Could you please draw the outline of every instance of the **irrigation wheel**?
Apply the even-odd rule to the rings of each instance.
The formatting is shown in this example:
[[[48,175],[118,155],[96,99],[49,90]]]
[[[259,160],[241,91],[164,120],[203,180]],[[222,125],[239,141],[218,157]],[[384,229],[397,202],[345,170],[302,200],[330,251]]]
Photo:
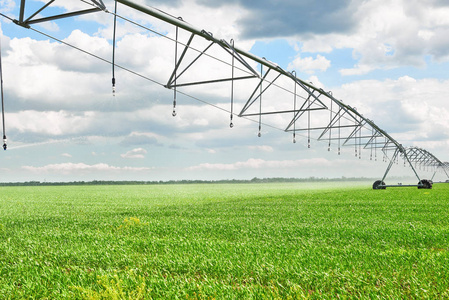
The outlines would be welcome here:
[[[433,182],[430,180],[425,179],[421,180],[418,184],[418,189],[432,189]]]
[[[373,185],[373,189],[386,189],[385,184],[386,183],[380,180],[378,180],[374,182]]]

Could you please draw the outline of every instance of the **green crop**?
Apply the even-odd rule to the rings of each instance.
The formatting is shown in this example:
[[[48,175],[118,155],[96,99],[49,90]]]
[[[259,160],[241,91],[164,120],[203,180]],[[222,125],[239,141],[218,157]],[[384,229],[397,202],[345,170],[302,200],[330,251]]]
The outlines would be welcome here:
[[[2,187],[0,202],[0,299],[210,299],[214,298],[249,299],[332,299],[336,298],[443,299],[449,298],[449,184],[435,184],[431,190],[404,187],[372,191],[370,183],[357,185],[294,183],[234,184],[106,186]]]

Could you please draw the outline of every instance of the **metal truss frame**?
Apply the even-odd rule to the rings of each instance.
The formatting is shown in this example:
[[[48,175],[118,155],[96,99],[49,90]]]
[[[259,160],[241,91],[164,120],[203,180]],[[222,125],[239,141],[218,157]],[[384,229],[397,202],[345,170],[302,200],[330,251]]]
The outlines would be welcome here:
[[[449,163],[441,161],[428,151],[414,147],[406,148],[371,120],[366,118],[354,108],[335,98],[331,92],[327,92],[297,77],[295,71],[289,72],[274,63],[238,48],[232,39],[230,42],[215,37],[206,30],[199,29],[182,20],[152,7],[141,5],[129,0],[115,0],[117,2],[168,23],[176,26],[175,55],[174,65],[165,87],[174,91],[173,111],[173,117],[176,113],[177,89],[190,86],[203,86],[217,83],[230,82],[230,96],[231,100],[230,117],[230,127],[233,127],[233,116],[246,117],[258,117],[259,125],[259,137],[261,133],[261,123],[262,117],[273,115],[289,116],[284,131],[293,133],[293,142],[296,142],[296,132],[307,132],[308,146],[310,148],[312,132],[318,136],[317,140],[328,141],[328,150],[330,151],[331,143],[337,143],[339,155],[343,146],[354,147],[356,157],[361,158],[362,149],[370,151],[370,159],[377,159],[377,149],[381,150],[385,161],[389,162],[384,176],[373,184],[373,189],[384,189],[391,186],[383,182],[394,164],[400,157],[404,160],[404,164],[410,166],[418,181],[417,188],[431,188],[431,180],[421,179],[417,171],[418,167],[431,168],[436,171],[441,170],[448,176]],[[211,80],[202,80],[180,83],[180,78],[205,55],[213,46],[217,46],[223,50],[231,61],[230,77]],[[19,20],[14,20],[16,24],[26,27],[36,23],[101,11],[108,11],[101,0],[82,1],[91,4],[93,8],[70,13],[35,19],[35,16],[52,4],[56,0],[51,0],[40,9],[25,19],[24,14],[26,0],[21,0]],[[282,88],[293,96],[293,104],[291,109],[262,110],[262,96],[276,86],[279,79],[286,79],[292,82],[291,88]],[[239,113],[234,113],[234,82],[246,80],[253,83],[255,79],[257,83],[252,89],[248,82],[249,96],[241,108]],[[208,45],[192,58],[187,59],[187,54],[195,37],[208,41]],[[185,45],[178,41],[178,32],[179,28],[191,34]],[[235,76],[236,65],[248,75],[242,76]],[[253,65],[260,65],[260,71],[254,70]],[[322,113],[327,111],[329,116],[324,119]],[[271,104],[275,105],[280,99],[275,99]],[[178,49],[181,44],[182,48],[178,56]],[[316,124],[318,118],[322,123]],[[320,118],[314,117],[319,113]]]
[[[77,16],[106,10],[106,6],[104,4],[102,0],[97,0],[83,1],[93,6],[93,8],[66,13],[65,14],[53,15],[46,17],[36,19],[35,17],[46,9],[57,0],[51,0],[49,1],[39,9],[31,14],[30,16],[25,19],[26,0],[21,0],[20,6],[20,10],[19,19],[13,21],[18,25],[28,28],[33,24],[45,22],[65,18]]]

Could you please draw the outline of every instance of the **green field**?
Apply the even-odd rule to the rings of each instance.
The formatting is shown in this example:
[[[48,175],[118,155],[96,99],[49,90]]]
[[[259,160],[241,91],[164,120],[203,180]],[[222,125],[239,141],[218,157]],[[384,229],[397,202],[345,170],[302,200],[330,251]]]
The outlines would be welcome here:
[[[172,298],[189,299],[277,299],[388,298],[449,299],[449,184],[435,184],[432,190],[420,190],[416,188],[390,188],[386,190],[371,190],[371,183],[350,185],[339,183],[278,183],[274,184],[233,184],[108,186],[10,187],[0,187],[0,299],[137,299]]]

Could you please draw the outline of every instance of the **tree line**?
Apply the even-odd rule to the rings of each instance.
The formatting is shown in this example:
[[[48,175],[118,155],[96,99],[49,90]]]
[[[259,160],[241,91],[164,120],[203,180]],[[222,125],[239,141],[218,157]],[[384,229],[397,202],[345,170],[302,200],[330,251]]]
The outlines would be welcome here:
[[[241,179],[206,180],[175,180],[161,181],[163,180],[155,181],[124,181],[104,180],[82,181],[60,182],[46,182],[37,181],[15,182],[0,182],[0,186],[45,186],[78,185],[145,185],[178,184],[234,184],[255,183],[300,182],[321,182],[357,181],[372,181],[372,178],[358,177],[323,178],[316,177],[300,178],[286,178],[282,177],[266,178],[261,178],[255,177],[249,180]]]

